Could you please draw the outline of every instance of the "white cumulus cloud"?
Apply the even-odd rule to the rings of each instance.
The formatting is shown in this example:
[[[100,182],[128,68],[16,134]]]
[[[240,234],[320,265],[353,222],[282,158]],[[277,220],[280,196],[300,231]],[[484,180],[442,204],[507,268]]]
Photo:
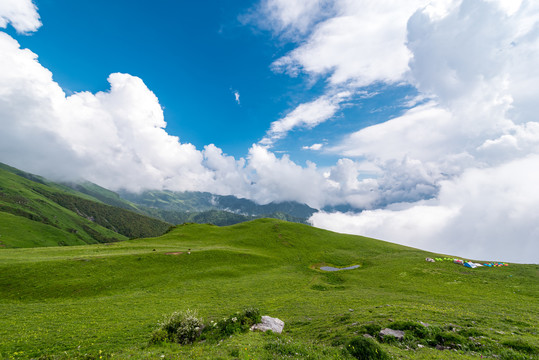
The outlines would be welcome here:
[[[125,188],[132,190],[155,187],[182,190],[196,190],[211,187],[215,180],[213,172],[203,165],[204,154],[192,145],[180,143],[178,138],[167,134],[162,110],[157,98],[146,86],[141,79],[127,74],[114,73],[108,79],[111,90],[96,93],[82,92],[68,96],[52,79],[52,73],[40,65],[35,54],[26,49],[21,49],[16,41],[5,33],[0,33],[0,119],[3,130],[0,134],[0,160],[20,168],[54,178],[84,178],[112,189]]]
[[[36,7],[31,0],[2,0],[0,3],[0,28],[6,28],[9,23],[20,33],[27,33],[36,31],[42,24]]]
[[[273,67],[292,73],[303,71],[313,75],[329,75],[328,81],[332,84],[352,83],[357,86],[364,86],[376,81],[393,82],[401,81],[408,68],[408,64],[412,54],[406,46],[406,27],[409,17],[420,7],[426,4],[425,0],[400,1],[396,0],[337,0],[332,2],[336,15],[316,24],[309,36],[295,49],[274,63]],[[274,15],[282,19],[289,13],[277,11]]]
[[[308,146],[303,146],[302,149],[305,150],[310,150],[317,151],[322,149],[323,145],[324,144],[319,143],[315,143],[315,144]]]

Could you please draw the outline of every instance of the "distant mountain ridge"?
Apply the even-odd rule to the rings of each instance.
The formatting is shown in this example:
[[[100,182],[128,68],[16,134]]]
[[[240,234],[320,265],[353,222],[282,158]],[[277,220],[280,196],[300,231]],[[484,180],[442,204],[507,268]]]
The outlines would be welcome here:
[[[294,202],[273,203],[261,205],[247,199],[240,199],[233,196],[220,196],[209,193],[197,192],[149,191],[138,194],[123,192],[119,194],[87,181],[56,183],[38,175],[32,174],[0,163],[0,247],[22,247],[72,245],[113,242],[129,239],[158,236],[164,233],[173,225],[188,223],[203,223],[226,226],[261,218],[272,218],[306,224],[308,219],[316,210],[305,205]]]
[[[101,187],[90,182],[66,182],[61,184],[110,205],[115,206],[150,216],[175,225],[186,223],[209,223],[220,226],[231,225],[260,218],[273,218],[293,222],[308,224],[308,220],[317,210],[301,203],[293,202],[272,203],[260,205],[251,200],[239,198],[230,195],[226,196],[217,195],[206,192],[177,192],[166,190],[149,190],[139,193],[121,191],[117,193]]]
[[[229,196],[216,195],[206,192],[177,192],[165,190],[162,191],[155,190],[151,191],[145,191],[140,194],[122,191],[119,192],[120,197],[128,201],[141,206],[169,211],[192,212],[201,212],[213,210],[226,211],[241,215],[255,217],[266,216],[278,214],[285,214],[292,218],[301,219],[305,221],[314,214],[317,210],[308,206],[308,205],[290,201],[277,203],[273,202],[268,204],[260,205],[251,200],[228,195]]]

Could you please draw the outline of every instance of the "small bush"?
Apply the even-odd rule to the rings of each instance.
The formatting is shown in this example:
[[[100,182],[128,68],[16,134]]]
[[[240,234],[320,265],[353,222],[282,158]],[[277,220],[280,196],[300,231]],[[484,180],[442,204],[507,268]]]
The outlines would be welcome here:
[[[205,329],[201,337],[203,339],[208,339],[215,340],[224,338],[237,333],[243,333],[248,331],[252,325],[262,322],[259,310],[255,308],[247,308],[242,311],[229,316],[218,321],[211,321]]]
[[[198,315],[196,311],[187,310],[183,312],[176,312],[166,317],[159,324],[159,328],[152,333],[152,337],[150,341],[153,344],[165,342],[173,342],[181,344],[189,344],[199,340],[216,340],[224,338],[237,333],[247,332],[251,326],[261,322],[261,318],[259,310],[255,308],[247,308],[242,311],[234,314],[219,321],[212,321],[208,324],[204,325],[202,319],[198,318]]]
[[[175,342],[181,344],[188,344],[192,343],[198,339],[204,327],[202,320],[198,318],[198,315],[196,311],[187,310],[183,312],[175,312],[164,318],[159,327],[152,335],[151,343],[157,343],[166,341]]]
[[[358,337],[351,340],[346,347],[346,348],[351,355],[357,359],[364,360],[385,360],[389,358],[387,354],[383,351],[377,343],[370,339],[362,337]]]
[[[379,324],[366,324],[364,325],[363,326],[364,332],[372,336],[378,336],[379,332],[383,329],[382,328]]]

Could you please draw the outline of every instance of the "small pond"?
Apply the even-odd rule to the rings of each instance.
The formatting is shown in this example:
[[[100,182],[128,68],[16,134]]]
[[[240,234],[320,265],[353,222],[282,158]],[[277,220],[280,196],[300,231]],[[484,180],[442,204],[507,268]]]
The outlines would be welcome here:
[[[360,267],[360,265],[355,265],[351,266],[342,268],[338,268],[327,266],[320,267],[320,270],[327,271],[335,271],[348,270],[355,269]]]

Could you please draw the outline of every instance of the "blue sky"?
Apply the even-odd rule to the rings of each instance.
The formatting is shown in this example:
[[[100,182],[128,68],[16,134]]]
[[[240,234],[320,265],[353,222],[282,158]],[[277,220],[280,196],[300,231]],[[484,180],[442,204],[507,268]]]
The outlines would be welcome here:
[[[284,76],[275,76],[268,67],[279,50],[270,40],[270,35],[262,32],[254,33],[251,28],[238,23],[238,15],[250,8],[251,2],[235,2],[233,7],[226,1],[159,1],[149,6],[141,2],[123,1],[102,1],[82,2],[45,0],[35,2],[44,21],[41,29],[30,36],[16,36],[22,45],[36,51],[42,64],[53,72],[55,80],[68,92],[87,91],[97,92],[108,89],[107,76],[114,72],[128,73],[142,78],[147,86],[155,93],[164,109],[168,132],[200,147],[213,142],[236,156],[243,156],[250,145],[263,135],[269,123],[287,108],[290,95],[286,93],[301,81]],[[241,91],[240,106],[235,102],[234,91]]]
[[[314,226],[342,232],[365,235],[425,249],[471,257],[539,263],[539,189],[539,110],[536,95],[539,91],[539,3],[529,0],[346,0],[159,1],[150,3],[128,1],[0,0],[0,161],[56,180],[88,180],[113,190],[167,189],[177,191],[203,191],[252,199],[260,203],[298,201],[320,210],[310,220]],[[323,211],[333,207],[354,212]]]
[[[53,72],[54,79],[68,94],[83,91],[106,91],[109,86],[106,80],[109,74],[116,72],[127,73],[139,77],[158,98],[163,109],[168,133],[201,148],[208,144],[215,144],[226,153],[238,158],[246,156],[250,145],[262,139],[270,125],[300,104],[314,99],[324,93],[326,82],[325,76],[315,79],[303,73],[295,77],[273,71],[270,64],[294,47],[295,41],[283,38],[247,19],[257,5],[257,1],[159,1],[151,5],[126,0],[86,2],[35,0],[44,26],[30,36],[17,34],[12,27],[7,31],[26,47],[38,54],[40,63]],[[343,135],[395,116],[403,110],[399,100],[415,91],[410,86],[390,86],[383,84],[371,86],[373,92],[384,87],[382,94],[366,99],[354,99],[333,117],[331,123],[311,131],[297,131],[274,145],[275,152],[290,154],[292,159],[301,163],[310,160],[320,165],[330,165],[338,159],[338,155],[301,150],[303,146],[338,140]],[[240,93],[239,104],[235,100],[235,92]]]

